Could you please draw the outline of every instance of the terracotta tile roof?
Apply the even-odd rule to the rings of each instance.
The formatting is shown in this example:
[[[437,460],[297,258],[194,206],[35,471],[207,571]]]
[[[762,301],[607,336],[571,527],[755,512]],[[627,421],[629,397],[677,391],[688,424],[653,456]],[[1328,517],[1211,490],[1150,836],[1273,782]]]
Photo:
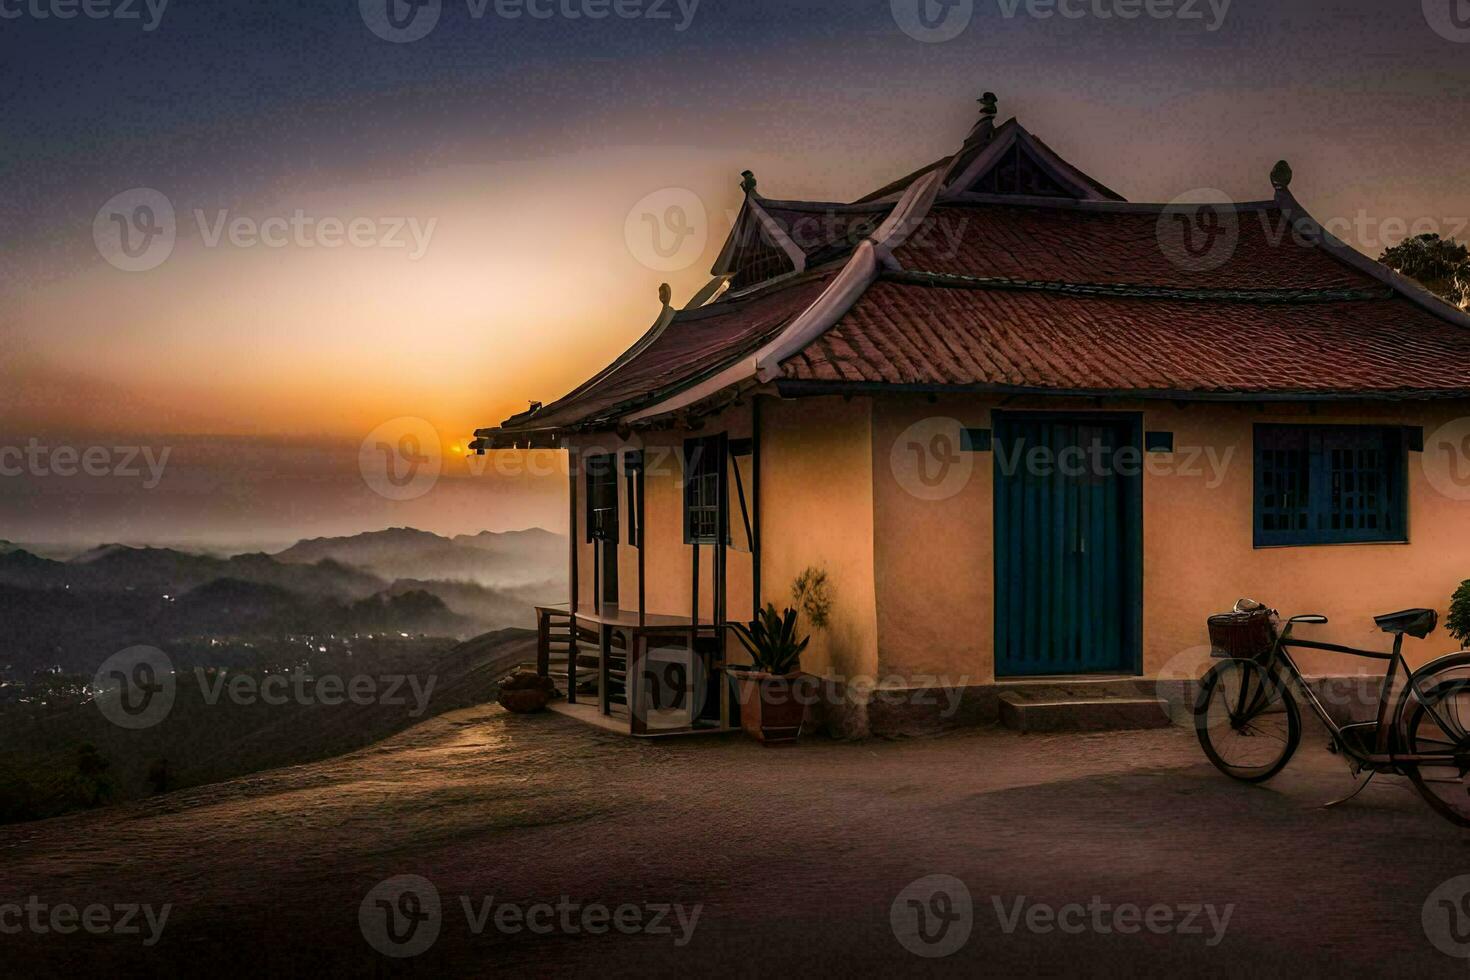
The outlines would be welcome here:
[[[859,206],[816,202],[760,201],[760,206],[776,225],[804,253],[806,269],[812,269],[847,256],[880,225],[892,209],[891,203]],[[747,207],[743,212],[733,233],[733,246],[727,266],[720,261],[713,270],[714,274],[731,274],[731,288],[742,289],[794,271],[792,259]]]
[[[764,209],[805,254],[810,268],[850,253],[865,238],[871,236],[892,210],[892,204],[857,207],[849,205],[803,205],[799,207],[786,205],[781,202],[769,202]]]
[[[700,309],[679,312],[665,330],[649,345],[597,383],[569,395],[529,415],[519,416],[505,428],[526,431],[575,425],[596,420],[636,406],[678,388],[754,350],[810,304],[833,277],[831,272],[799,279],[741,298],[724,298]]]
[[[1010,288],[943,288],[885,279],[875,284],[831,330],[782,365],[785,379],[806,382],[841,382],[1118,392],[1470,393],[1470,330],[1451,324],[1407,300],[1379,291],[1379,298],[1343,300],[1305,292],[1267,294],[1271,301],[1182,297],[1171,293],[1127,295],[1073,294],[1054,287]]]
[[[1067,282],[1114,283],[1191,288],[1279,288],[1348,289],[1379,285],[1376,281],[1348,267],[1314,245],[1300,241],[1279,209],[1251,208],[1234,213],[1235,246],[1228,250],[1229,237],[1214,238],[1220,250],[1199,261],[1183,252],[1182,221],[1190,215],[1121,207],[1114,209],[986,204],[944,204],[934,207],[916,233],[893,254],[906,270]],[[1221,227],[1229,235],[1230,216]]]

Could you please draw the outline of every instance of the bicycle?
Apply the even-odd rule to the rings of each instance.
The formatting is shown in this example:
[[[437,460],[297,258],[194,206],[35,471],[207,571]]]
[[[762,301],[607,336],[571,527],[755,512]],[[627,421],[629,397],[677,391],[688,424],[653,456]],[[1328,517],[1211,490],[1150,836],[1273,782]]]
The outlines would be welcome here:
[[[1377,627],[1394,638],[1392,652],[1386,653],[1293,637],[1294,626],[1328,624],[1325,615],[1295,615],[1278,631],[1275,611],[1243,599],[1233,614],[1211,618],[1212,645],[1222,659],[1203,676],[1194,707],[1195,729],[1207,757],[1223,773],[1242,782],[1262,783],[1279,773],[1293,757],[1301,738],[1300,712],[1288,682],[1300,690],[1331,736],[1329,749],[1345,758],[1359,782],[1350,794],[1326,805],[1341,805],[1356,796],[1379,771],[1407,777],[1434,811],[1459,826],[1470,826],[1470,683],[1470,650],[1449,654],[1411,671],[1401,652],[1406,634],[1423,640],[1437,627],[1437,613],[1428,609],[1412,609],[1375,617]],[[1305,680],[1290,652],[1294,649],[1311,649],[1386,661],[1375,721],[1338,725]],[[1396,683],[1401,670],[1406,681],[1400,689]]]

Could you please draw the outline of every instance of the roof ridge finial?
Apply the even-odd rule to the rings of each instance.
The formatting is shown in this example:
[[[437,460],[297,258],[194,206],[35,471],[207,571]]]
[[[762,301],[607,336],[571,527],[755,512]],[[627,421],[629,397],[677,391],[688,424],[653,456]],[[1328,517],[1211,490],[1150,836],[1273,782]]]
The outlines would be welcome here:
[[[982,107],[981,112],[983,116],[992,119],[998,114],[997,97],[993,92],[986,91],[978,101]]]
[[[1279,191],[1286,191],[1289,187],[1293,178],[1293,172],[1291,167],[1285,159],[1279,161],[1271,171],[1270,178],[1273,188]]]
[[[670,307],[672,298],[672,291],[669,283],[662,283],[659,288],[659,298],[663,307]]]
[[[754,194],[757,186],[757,180],[753,172],[747,169],[741,173],[742,179],[741,188],[747,194]]]

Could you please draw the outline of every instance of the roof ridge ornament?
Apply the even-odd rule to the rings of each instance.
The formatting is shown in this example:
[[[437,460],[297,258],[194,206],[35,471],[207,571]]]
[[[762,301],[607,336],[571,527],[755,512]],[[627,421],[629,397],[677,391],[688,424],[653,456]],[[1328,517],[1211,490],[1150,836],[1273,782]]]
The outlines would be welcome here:
[[[741,173],[742,178],[741,187],[746,194],[755,194],[757,186],[757,180],[753,172],[747,169]]]
[[[659,288],[659,297],[661,304],[665,307],[670,307],[672,298],[672,291],[669,283],[662,283]]]
[[[1279,161],[1271,171],[1270,178],[1273,188],[1279,191],[1284,191],[1289,188],[1293,177],[1293,170],[1285,159]]]
[[[998,114],[998,100],[996,95],[992,92],[986,91],[978,101],[982,107],[981,112],[983,116],[992,119]]]

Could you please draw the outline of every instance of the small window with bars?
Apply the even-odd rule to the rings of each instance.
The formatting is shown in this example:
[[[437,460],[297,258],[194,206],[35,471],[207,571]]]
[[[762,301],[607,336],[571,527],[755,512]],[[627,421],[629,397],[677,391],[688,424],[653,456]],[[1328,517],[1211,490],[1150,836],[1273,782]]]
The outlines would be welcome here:
[[[1407,540],[1405,477],[1407,445],[1401,427],[1261,424],[1255,427],[1255,542],[1257,546],[1392,542]]]
[[[721,475],[724,467],[724,445],[720,436],[686,440],[684,448],[685,475],[684,496],[684,531],[685,543],[714,544],[719,532],[719,514],[722,497]]]

